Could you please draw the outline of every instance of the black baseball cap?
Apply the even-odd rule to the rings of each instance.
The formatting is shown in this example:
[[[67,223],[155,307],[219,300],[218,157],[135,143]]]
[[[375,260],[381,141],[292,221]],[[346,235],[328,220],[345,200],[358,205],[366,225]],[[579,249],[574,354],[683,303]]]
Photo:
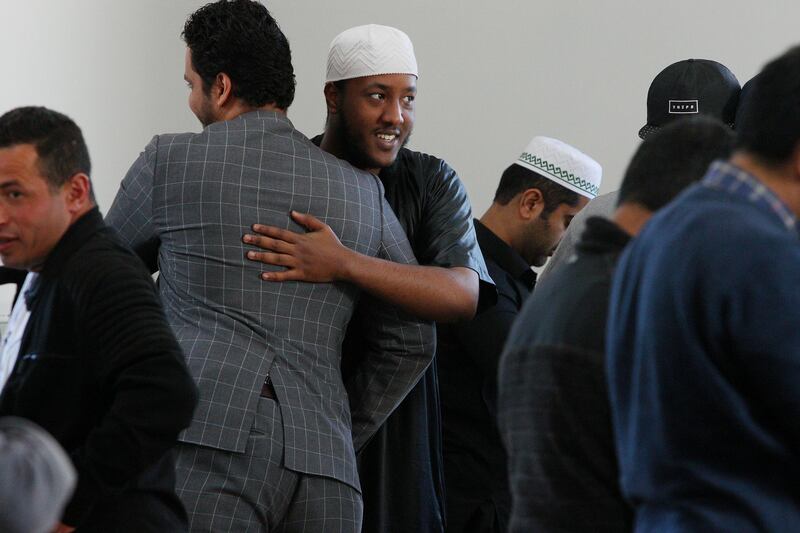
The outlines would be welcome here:
[[[715,61],[703,59],[688,59],[671,64],[660,72],[650,85],[647,100],[647,124],[639,130],[639,137],[643,139],[651,133],[674,120],[687,116],[709,115],[733,127],[735,120],[739,95],[741,88],[737,79],[727,67]]]

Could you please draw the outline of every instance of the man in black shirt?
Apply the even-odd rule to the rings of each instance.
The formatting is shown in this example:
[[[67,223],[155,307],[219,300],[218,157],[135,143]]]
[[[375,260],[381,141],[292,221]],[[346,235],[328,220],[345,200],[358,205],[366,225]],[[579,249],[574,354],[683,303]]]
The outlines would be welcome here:
[[[498,361],[507,335],[523,303],[533,288],[536,277],[530,266],[541,266],[552,252],[570,221],[597,192],[601,176],[600,165],[576,149],[554,139],[535,137],[520,158],[503,173],[492,205],[475,225],[480,246],[499,294],[497,303],[468,322],[441,326],[438,330],[439,374],[442,398],[447,524],[447,532],[470,533],[500,533],[506,531],[510,507],[505,455],[496,424],[496,381]]]
[[[31,420],[50,433],[67,452],[77,471],[77,485],[54,531],[178,532],[187,530],[187,515],[175,492],[175,463],[171,452],[179,432],[188,425],[197,402],[197,389],[187,369],[182,352],[165,317],[153,281],[142,263],[103,222],[91,191],[89,154],[79,128],[70,118],[42,107],[23,107],[0,116],[0,256],[6,267],[29,271],[15,303],[0,353],[0,416],[15,416]]]
[[[413,127],[416,90],[417,68],[411,42],[402,31],[384,26],[370,25],[348,29],[333,40],[329,54],[325,93],[329,118],[323,135],[314,139],[325,150],[379,176],[385,188],[385,196],[403,226],[420,266],[401,265],[359,255],[341,245],[331,229],[310,216],[294,213],[293,218],[311,231],[303,235],[255,224],[254,231],[262,235],[245,235],[245,242],[270,250],[251,253],[251,259],[288,267],[285,272],[263,274],[266,280],[346,281],[422,317],[442,321],[467,320],[473,317],[478,306],[496,297],[477,243],[467,194],[455,171],[439,158],[403,148]],[[358,456],[364,504],[364,532],[439,532],[444,530],[444,510],[441,456],[441,428],[435,363]],[[356,311],[345,340],[344,375],[358,357],[358,326],[371,318]]]
[[[631,161],[621,187],[618,206],[612,220],[591,216],[576,249],[578,257],[541,281],[523,309],[510,334],[500,362],[499,381],[498,423],[507,450],[513,506],[509,532],[543,531],[626,531],[632,528],[632,511],[620,494],[605,376],[605,332],[610,286],[617,259],[632,236],[636,235],[651,215],[691,183],[700,179],[713,159],[727,157],[732,147],[732,132],[719,121],[702,117],[673,122],[645,139]]]

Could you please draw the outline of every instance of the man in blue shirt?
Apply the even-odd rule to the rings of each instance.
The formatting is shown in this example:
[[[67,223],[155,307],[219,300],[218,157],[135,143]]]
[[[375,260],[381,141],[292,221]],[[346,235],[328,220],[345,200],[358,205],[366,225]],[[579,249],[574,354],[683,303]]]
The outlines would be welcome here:
[[[634,506],[636,531],[796,531],[800,526],[800,423],[800,283],[800,243],[797,226],[800,198],[800,46],[769,63],[761,73],[739,127],[738,147],[729,161],[714,163],[704,179],[655,216],[621,257],[612,288],[607,337],[607,373],[622,492]]]

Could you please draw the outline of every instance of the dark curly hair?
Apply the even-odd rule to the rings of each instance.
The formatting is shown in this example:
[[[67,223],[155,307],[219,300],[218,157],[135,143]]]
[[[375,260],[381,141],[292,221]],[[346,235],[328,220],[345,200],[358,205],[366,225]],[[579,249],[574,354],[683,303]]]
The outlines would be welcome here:
[[[0,148],[6,148],[21,144],[31,144],[36,148],[39,170],[53,191],[57,190],[73,176],[78,173],[83,173],[89,176],[91,172],[91,165],[88,150],[81,131],[74,121],[65,115],[43,107],[31,107],[15,108],[0,116]],[[92,187],[90,193],[91,201],[95,201]]]
[[[228,75],[233,82],[232,95],[257,108],[271,103],[281,109],[287,109],[293,101],[295,88],[295,78],[291,61],[291,53],[288,41],[265,6],[253,0],[221,0],[208,4],[194,12],[187,21],[181,35],[191,52],[192,65],[203,81],[203,89],[207,94],[217,75],[222,72]]]

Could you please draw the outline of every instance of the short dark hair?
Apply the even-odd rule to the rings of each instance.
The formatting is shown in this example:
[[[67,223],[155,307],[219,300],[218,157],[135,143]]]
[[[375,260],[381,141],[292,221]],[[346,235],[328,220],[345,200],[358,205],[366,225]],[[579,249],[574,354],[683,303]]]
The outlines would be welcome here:
[[[581,195],[531,170],[516,164],[511,164],[503,173],[494,198],[494,202],[500,205],[506,205],[516,196],[526,190],[533,188],[541,191],[545,207],[542,216],[547,216],[562,204],[566,204],[570,206],[575,206],[579,203]]]
[[[747,105],[744,109],[741,118],[737,117],[737,131],[738,137],[737,148],[747,152],[768,164],[778,164],[786,162],[792,154],[800,140],[800,72],[800,46],[795,46],[779,57],[768,63],[758,75],[758,82],[754,84],[748,95]]]
[[[294,100],[295,82],[289,43],[267,8],[258,2],[250,0],[220,0],[204,6],[189,16],[181,35],[191,52],[192,65],[203,81],[203,89],[207,93],[219,73],[226,73],[233,82],[232,94],[252,106],[260,107],[270,103],[281,109],[287,109]]]
[[[36,148],[40,172],[55,191],[66,183],[69,178],[78,173],[90,175],[91,165],[88,150],[81,131],[74,121],[65,115],[43,107],[16,107],[0,116],[0,149],[22,144],[32,144]],[[93,190],[89,190],[91,197],[94,202]]]
[[[716,159],[729,158],[734,145],[734,134],[730,128],[717,119],[705,116],[698,116],[674,121],[645,138],[635,153],[626,171],[620,190],[618,204],[629,203],[637,203],[652,211],[659,209],[668,203],[686,187],[704,176],[710,164]]]

